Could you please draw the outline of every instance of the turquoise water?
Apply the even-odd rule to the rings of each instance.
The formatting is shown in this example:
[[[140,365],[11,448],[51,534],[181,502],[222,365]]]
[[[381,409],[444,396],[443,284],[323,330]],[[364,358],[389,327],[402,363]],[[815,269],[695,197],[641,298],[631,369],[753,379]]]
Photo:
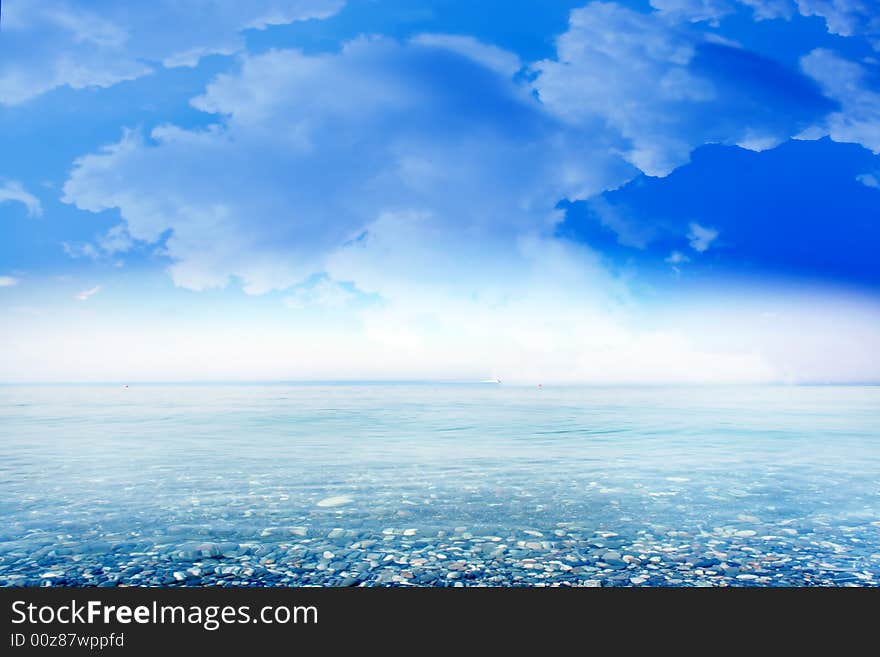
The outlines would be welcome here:
[[[874,585],[880,578],[880,387],[520,387],[486,384],[268,385],[2,386],[0,394],[0,584],[10,584],[437,585]]]

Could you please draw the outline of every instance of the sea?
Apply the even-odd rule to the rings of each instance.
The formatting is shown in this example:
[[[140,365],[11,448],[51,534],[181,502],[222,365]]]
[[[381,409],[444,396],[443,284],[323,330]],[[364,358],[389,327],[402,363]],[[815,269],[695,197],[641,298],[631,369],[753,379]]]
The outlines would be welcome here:
[[[522,386],[488,383],[338,383],[0,385],[0,586],[876,586],[880,579],[880,386]]]

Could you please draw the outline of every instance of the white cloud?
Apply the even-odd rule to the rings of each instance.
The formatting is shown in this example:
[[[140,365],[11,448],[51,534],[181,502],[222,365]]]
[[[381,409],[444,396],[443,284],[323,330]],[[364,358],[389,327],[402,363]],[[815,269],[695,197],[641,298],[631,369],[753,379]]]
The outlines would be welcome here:
[[[830,33],[842,36],[852,36],[863,35],[871,41],[875,48],[880,48],[880,11],[875,0],[797,0],[798,10],[803,16],[817,16],[823,18]]]
[[[87,242],[81,243],[60,242],[65,253],[72,258],[89,258],[95,260],[99,258],[100,254],[96,247],[92,244]]]
[[[665,262],[674,265],[682,264],[690,261],[689,257],[678,251],[672,251],[669,256],[665,258]]]
[[[717,25],[719,19],[735,11],[736,5],[730,0],[650,0],[650,5],[660,12],[671,17],[695,22],[706,21]]]
[[[750,130],[746,129],[742,138],[735,144],[744,149],[756,152],[760,152],[772,149],[779,145],[779,141],[777,137],[765,134],[752,134]]]
[[[719,235],[719,231],[709,227],[705,227],[695,222],[690,222],[687,238],[692,249],[700,253],[706,252]]]
[[[791,0],[739,0],[740,3],[746,5],[752,9],[755,20],[790,19],[795,13],[797,8]]]
[[[322,268],[325,256],[347,240],[355,238],[383,213],[416,213],[430,218],[423,227],[439,239],[509,241],[522,230],[550,229],[559,216],[552,210],[560,198],[589,196],[629,179],[635,171],[610,150],[601,135],[585,135],[558,124],[524,88],[484,65],[483,58],[462,60],[459,47],[449,52],[436,43],[403,45],[386,39],[357,39],[335,54],[306,55],[297,51],[274,51],[245,59],[240,73],[219,76],[193,104],[199,109],[222,116],[224,122],[202,132],[164,126],[153,131],[154,146],[132,131],[102,152],[80,158],[64,188],[64,200],[92,212],[118,207],[130,238],[153,244],[170,231],[164,247],[174,262],[171,269],[176,284],[196,290],[225,285],[235,275],[250,294],[289,287]],[[455,80],[447,79],[447,67],[435,65],[439,59],[455,68]]]
[[[856,180],[866,186],[871,188],[880,189],[880,172],[873,173],[866,173],[856,176]]]
[[[869,81],[870,76],[880,75],[880,68],[876,65],[869,71],[868,66],[847,60],[827,49],[816,49],[801,59],[802,69],[819,83],[826,95],[840,103],[840,110],[829,114],[824,121],[805,134],[804,138],[814,138],[827,135],[836,141],[858,143],[876,153],[880,153],[880,94]]]
[[[880,380],[880,360],[864,356],[880,352],[880,309],[876,298],[853,298],[834,289],[775,288],[772,281],[738,290],[715,284],[702,298],[689,294],[651,311],[650,323],[641,321],[645,306],[622,304],[612,313],[593,302],[580,304],[597,280],[576,277],[580,255],[560,258],[567,291],[552,283],[547,298],[539,278],[523,288],[531,292],[493,311],[492,306],[449,296],[436,297],[436,316],[427,296],[409,311],[405,304],[371,309],[362,321],[351,317],[309,323],[301,313],[291,322],[291,312],[283,307],[269,315],[250,303],[237,312],[225,312],[222,323],[211,313],[212,295],[188,295],[168,314],[169,298],[147,295],[97,316],[85,303],[66,310],[64,331],[58,331],[58,314],[43,308],[8,308],[10,321],[0,322],[0,342],[8,347],[0,364],[0,380],[158,380],[425,379],[481,380],[495,374],[508,383],[599,382],[863,382]],[[536,258],[527,276],[559,275],[560,245],[550,242],[531,249]]]
[[[806,117],[819,112],[806,106],[821,99],[788,98],[767,86],[764,80],[745,71],[775,68],[778,76],[799,79],[797,75],[729,43],[723,43],[686,26],[677,26],[661,13],[643,14],[612,3],[594,2],[571,13],[569,28],[557,41],[557,59],[539,62],[532,67],[537,76],[534,86],[546,106],[564,120],[587,130],[616,133],[619,142],[617,146],[628,160],[649,175],[662,176],[688,161],[692,149],[707,143],[725,143],[766,149],[799,132]]]
[[[437,241],[437,235],[424,230],[428,217],[405,215],[384,215],[368,229],[372,238],[347,244],[331,257],[327,269],[335,279],[356,279],[361,290],[379,292],[386,301],[359,312],[363,338],[391,369],[391,376],[427,372],[430,376],[459,378],[469,372],[476,380],[493,374],[510,383],[675,381],[692,382],[704,380],[761,381],[773,378],[773,368],[761,357],[750,352],[698,348],[689,334],[679,329],[653,330],[640,326],[637,309],[625,282],[605,270],[599,255],[586,246],[534,234],[521,235],[490,264],[496,271],[479,265],[487,257],[479,239],[470,243]],[[390,376],[377,368],[369,375]],[[360,366],[364,359],[353,356],[353,362]]]
[[[718,26],[720,19],[735,13],[741,4],[751,8],[755,20],[763,20],[781,18],[789,19],[798,11],[794,0],[650,0],[650,5],[669,18],[694,22],[705,21]]]
[[[782,287],[771,281],[764,281],[758,290],[754,284],[739,288],[714,286],[701,295],[690,295],[685,299],[668,304],[654,316],[655,325],[660,331],[686,327],[689,334],[695,336],[695,344],[710,352],[720,349],[760,354],[773,369],[776,380],[788,383],[868,382],[880,380],[880,359],[864,357],[880,350],[880,305],[875,295],[850,294],[840,289],[797,285]]]
[[[79,159],[65,187],[65,200],[89,211],[119,208],[129,239],[152,243],[170,233],[165,245],[176,284],[196,290],[222,286],[237,276],[250,294],[286,288],[321,270],[324,256],[386,212],[426,214],[434,228],[468,239],[475,233],[503,243],[519,233],[552,226],[559,216],[552,209],[561,198],[583,199],[626,182],[637,170],[660,176],[687,160],[692,149],[712,140],[766,148],[793,131],[802,98],[790,107],[769,101],[759,117],[752,114],[762,92],[750,79],[711,78],[713,58],[742,57],[741,51],[704,42],[696,33],[682,32],[655,15],[644,15],[610,4],[595,3],[572,13],[570,30],[558,40],[559,60],[539,62],[533,88],[510,79],[520,64],[513,55],[465,37],[426,34],[403,45],[384,38],[360,38],[345,45],[339,53],[310,55],[286,49],[244,58],[241,71],[218,76],[192,105],[217,116],[219,123],[202,132],[164,125],[152,131],[153,145],[131,131],[118,144]],[[625,244],[643,245],[651,236],[627,233],[611,215],[607,220]]]
[[[11,287],[16,285],[19,283],[19,279],[15,277],[6,275],[2,275],[0,278],[0,287]]]
[[[101,290],[101,286],[97,284],[97,286],[84,290],[80,292],[75,295],[75,299],[81,301],[85,301],[87,300],[96,294]]]
[[[625,285],[602,268],[598,256],[587,247],[539,236],[522,236],[504,256],[503,275],[483,279],[473,269],[457,272],[458,282],[449,286],[445,277],[469,266],[476,267],[483,254],[479,243],[457,245],[468,250],[460,255],[436,244],[419,226],[418,216],[383,216],[371,229],[372,239],[351,242],[334,253],[328,266],[333,281],[356,275],[366,291],[381,290],[384,301],[355,310],[337,306],[340,321],[309,323],[307,305],[292,323],[288,311],[228,313],[224,322],[214,322],[202,311],[211,304],[207,295],[191,295],[173,316],[158,311],[149,294],[141,304],[128,304],[109,316],[70,315],[65,333],[49,330],[50,318],[34,318],[12,339],[14,358],[0,364],[0,378],[19,377],[103,378],[184,379],[228,378],[483,379],[494,373],[508,383],[606,382],[748,382],[772,380],[778,374],[771,362],[754,348],[706,346],[686,326],[642,327],[638,309],[629,298]],[[6,340],[12,330],[0,324],[0,339]],[[402,231],[412,248],[399,249]],[[444,274],[431,276],[434,266]]]
[[[588,200],[588,207],[602,225],[615,233],[618,243],[622,245],[639,249],[645,249],[657,236],[657,227],[648,222],[636,220],[629,216],[625,209],[610,203],[603,197],[599,196]]]
[[[422,34],[411,39],[412,43],[428,47],[435,46],[451,52],[456,52],[506,76],[512,76],[522,68],[522,64],[515,54],[492,45],[485,44],[470,36],[442,34]]]
[[[206,3],[202,0],[161,0],[157,2],[120,3],[113,0],[93,0],[87,3],[73,0],[7,0],[3,4],[3,38],[0,42],[0,104],[17,104],[59,86],[67,85],[73,88],[104,87],[149,74],[158,63],[167,67],[196,65],[201,57],[210,54],[232,54],[242,50],[244,42],[241,33],[245,28],[262,29],[269,25],[330,16],[342,6],[342,0],[222,0]]]
[[[42,215],[42,206],[38,198],[26,191],[20,183],[15,181],[0,181],[0,204],[7,202],[18,202],[25,205],[28,215],[34,217]]]
[[[798,14],[805,17],[818,17],[824,20],[828,32],[844,37],[863,36],[876,48],[880,48],[880,15],[875,0],[650,0],[650,5],[668,18],[696,22],[704,21],[717,25],[721,19],[736,12],[739,5],[747,6],[752,10],[755,20],[789,19]]]
[[[105,234],[98,237],[98,244],[104,252],[111,255],[116,253],[128,251],[133,246],[133,241],[124,224],[119,224],[109,229]]]

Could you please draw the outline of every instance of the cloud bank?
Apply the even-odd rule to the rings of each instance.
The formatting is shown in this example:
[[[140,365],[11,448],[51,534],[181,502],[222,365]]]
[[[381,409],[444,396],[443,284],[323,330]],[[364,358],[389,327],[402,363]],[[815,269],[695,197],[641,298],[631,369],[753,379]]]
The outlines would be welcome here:
[[[580,126],[585,131],[611,131],[624,158],[648,175],[664,176],[688,161],[691,151],[705,143],[735,144],[755,150],[769,149],[803,130],[832,107],[812,82],[776,63],[685,26],[669,23],[660,13],[642,14],[613,3],[594,2],[571,13],[569,30],[557,40],[557,59],[539,62],[531,67],[537,76],[533,86],[546,107],[567,122]]]
[[[173,262],[171,271],[177,285],[197,290],[223,286],[237,278],[250,294],[286,288],[325,268],[328,257],[348,241],[369,239],[372,226],[385,216],[418,217],[398,249],[408,253],[420,239],[442,252],[466,252],[478,240],[485,242],[478,268],[492,270],[494,254],[515,252],[521,235],[550,235],[560,216],[555,207],[561,199],[583,199],[623,184],[637,174],[664,175],[688,160],[691,150],[707,142],[738,143],[760,149],[799,133],[822,118],[831,105],[809,78],[761,60],[740,49],[704,39],[698,33],[673,27],[655,15],[640,14],[613,4],[594,3],[572,13],[570,28],[558,41],[558,59],[533,64],[529,81],[516,79],[517,57],[469,38],[424,34],[404,44],[387,38],[358,38],[336,53],[309,55],[291,49],[244,57],[239,71],[217,77],[192,106],[218,117],[211,129],[196,131],[165,125],[154,129],[148,137],[132,130],[118,143],[79,159],[64,189],[64,200],[90,212],[118,208],[131,239],[161,244]],[[433,276],[454,279],[458,266],[439,265]]]
[[[880,74],[879,64],[862,64],[850,61],[827,49],[815,49],[801,60],[802,69],[820,84],[825,94],[839,103],[841,109],[831,113],[823,120],[809,130],[804,136],[810,138],[827,135],[836,141],[861,144],[875,153],[880,153],[880,94],[874,81]]]
[[[240,1],[168,0],[120,3],[113,0],[95,0],[85,3],[68,0],[6,0],[3,4],[3,37],[0,41],[0,104],[11,105],[21,103],[49,90],[66,85],[75,89],[109,86],[149,74],[155,67],[195,66],[202,57],[213,54],[230,55],[241,51],[244,46],[242,31],[332,15],[342,7],[343,0],[258,0]]]
[[[404,44],[387,39],[361,38],[346,45],[339,54],[307,55],[290,49],[244,58],[240,72],[217,77],[192,105],[218,117],[218,124],[205,131],[188,131],[169,125],[153,129],[149,140],[131,131],[118,144],[79,159],[64,189],[66,201],[93,212],[117,207],[132,238],[150,243],[160,242],[173,262],[171,269],[176,284],[195,290],[225,286],[233,276],[242,281],[245,290],[255,294],[288,287],[323,269],[328,256],[350,241],[370,240],[371,226],[384,216],[411,217],[416,230],[400,230],[409,240],[452,252],[481,240],[483,256],[477,258],[477,268],[490,267],[494,255],[512,251],[520,234],[549,231],[559,217],[553,207],[561,197],[591,195],[630,178],[636,170],[614,154],[602,135],[585,134],[559,121],[508,75],[504,75],[471,48],[464,55],[459,42],[423,38]],[[456,278],[456,266],[438,265],[432,275]],[[401,252],[417,247],[401,242]]]

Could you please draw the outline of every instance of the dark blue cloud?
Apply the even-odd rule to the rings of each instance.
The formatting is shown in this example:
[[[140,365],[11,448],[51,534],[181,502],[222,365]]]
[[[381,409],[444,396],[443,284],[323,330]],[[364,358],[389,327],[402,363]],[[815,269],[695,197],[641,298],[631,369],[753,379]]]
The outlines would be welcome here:
[[[823,141],[791,141],[773,150],[757,153],[734,147],[711,145],[695,151],[692,161],[665,178],[640,177],[618,190],[606,193],[596,201],[563,204],[567,215],[559,234],[591,245],[617,264],[636,263],[653,272],[670,268],[664,261],[672,251],[678,251],[690,258],[681,268],[694,276],[709,269],[746,274],[772,274],[877,288],[880,281],[880,190],[860,183],[856,176],[880,169],[880,159],[859,146]],[[698,254],[691,246],[687,236],[691,222],[716,229],[720,234],[707,251]],[[649,241],[641,248],[621,244],[620,228],[609,227],[609,216],[633,231],[649,226]]]

